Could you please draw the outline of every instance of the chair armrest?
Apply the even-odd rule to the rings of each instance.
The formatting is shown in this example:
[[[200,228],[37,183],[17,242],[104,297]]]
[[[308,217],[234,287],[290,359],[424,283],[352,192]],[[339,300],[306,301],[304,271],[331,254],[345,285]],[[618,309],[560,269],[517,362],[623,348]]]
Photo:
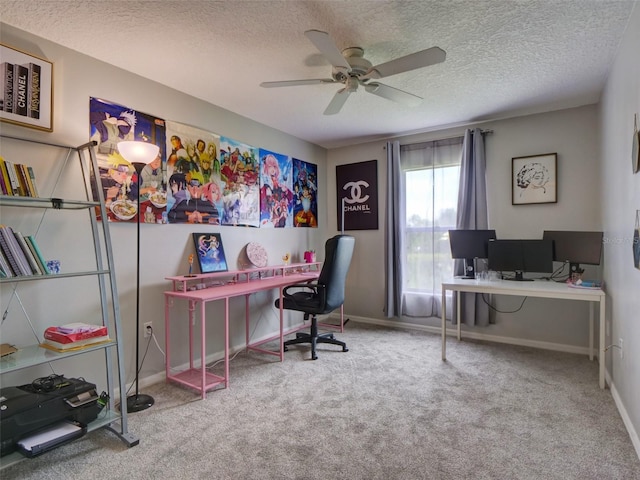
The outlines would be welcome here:
[[[293,284],[286,286],[283,290],[283,297],[289,297],[293,295],[288,290],[295,289],[305,289],[305,288],[310,290],[314,293],[318,293],[318,289],[324,289],[325,287],[324,285],[313,283],[312,284],[313,280],[308,281],[310,282],[304,283]]]

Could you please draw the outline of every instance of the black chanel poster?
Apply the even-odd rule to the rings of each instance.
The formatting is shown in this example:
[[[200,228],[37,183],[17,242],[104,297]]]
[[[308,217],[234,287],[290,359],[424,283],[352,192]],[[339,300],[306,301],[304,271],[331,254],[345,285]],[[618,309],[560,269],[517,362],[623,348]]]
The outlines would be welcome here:
[[[378,230],[378,196],[377,173],[377,159],[363,162],[336,166],[337,196],[337,227],[338,231],[347,230]]]

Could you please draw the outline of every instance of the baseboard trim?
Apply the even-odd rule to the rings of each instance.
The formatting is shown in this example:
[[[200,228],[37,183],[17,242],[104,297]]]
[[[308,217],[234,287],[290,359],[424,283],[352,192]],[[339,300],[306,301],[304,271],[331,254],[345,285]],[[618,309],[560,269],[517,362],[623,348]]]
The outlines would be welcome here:
[[[614,384],[611,380],[611,377],[606,372],[607,382],[610,386],[610,390],[615,403],[623,421],[639,459],[640,459],[640,438],[628,414],[624,404]]]
[[[519,338],[490,335],[477,332],[472,332],[463,330],[462,337],[478,340],[537,348],[549,350],[588,355],[590,350],[586,347],[523,339]],[[441,328],[432,326],[419,325],[399,320],[393,320],[375,319],[364,317],[357,317],[349,315],[350,319],[357,322],[376,325],[384,326],[392,328],[403,328],[427,332],[441,335]],[[454,328],[447,328],[447,336],[457,336],[457,330]],[[339,320],[339,316],[332,315],[332,317]]]

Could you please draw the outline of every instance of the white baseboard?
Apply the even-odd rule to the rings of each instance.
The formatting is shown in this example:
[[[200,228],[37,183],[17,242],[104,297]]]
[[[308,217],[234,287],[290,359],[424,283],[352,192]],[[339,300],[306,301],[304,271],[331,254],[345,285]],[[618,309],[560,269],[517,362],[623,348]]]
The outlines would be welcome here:
[[[608,372],[606,372],[607,382],[610,386],[611,393],[625,426],[630,436],[632,443],[639,458],[640,458],[640,438],[627,412],[624,404],[613,382],[612,382]]]
[[[469,338],[479,340],[544,349],[571,353],[588,355],[589,351],[588,347],[584,347],[547,342],[500,336],[467,331],[463,329],[462,334],[463,338]],[[351,319],[358,322],[372,324],[394,328],[403,328],[423,331],[440,335],[442,331],[440,327],[420,325],[396,320],[373,319],[365,317],[360,317],[350,316]],[[458,331],[454,328],[447,328],[447,336],[456,336]],[[339,316],[332,315],[332,317],[339,319]]]
[[[523,339],[490,335],[474,332],[463,331],[463,337],[494,342],[545,349],[564,352],[588,355],[590,350],[586,347],[582,347],[546,342],[534,341]],[[617,408],[622,418],[638,457],[640,458],[640,438],[612,381],[608,371],[605,371],[606,382],[610,387],[611,393]],[[396,320],[373,319],[364,317],[358,317],[350,316],[354,321],[371,324],[385,326],[393,328],[404,328],[428,332],[441,335],[441,327],[419,325]],[[447,330],[447,336],[457,336],[457,330],[453,328]],[[340,316],[331,315],[339,320]]]

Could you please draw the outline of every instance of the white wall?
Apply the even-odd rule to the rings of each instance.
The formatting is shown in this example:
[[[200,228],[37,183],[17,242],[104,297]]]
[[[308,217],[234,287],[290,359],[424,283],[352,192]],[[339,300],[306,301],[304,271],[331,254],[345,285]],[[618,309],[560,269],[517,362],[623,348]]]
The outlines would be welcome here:
[[[319,147],[161,85],[3,24],[0,29],[2,43],[48,59],[54,63],[54,133],[46,133],[4,123],[0,125],[3,134],[32,138],[65,145],[81,145],[89,140],[89,97],[100,97],[166,119],[191,125],[236,139],[243,142],[293,156],[318,165],[319,203],[323,204],[326,181],[326,151]],[[221,231],[227,259],[233,269],[241,249],[250,241],[260,241],[268,251],[271,264],[279,264],[285,251],[300,256],[305,249],[314,248],[322,260],[326,226],[326,210],[320,207],[318,229],[257,229],[238,227],[208,227],[184,225],[141,225],[141,324],[151,320],[159,343],[164,349],[164,300],[162,292],[171,286],[164,277],[186,273],[188,255],[194,251],[190,233],[196,231]],[[124,349],[129,381],[133,378],[135,370],[135,329],[136,229],[134,224],[112,224],[111,231],[124,331]],[[49,281],[47,296],[34,292],[38,300],[28,306],[40,334],[47,325],[70,322],[72,312],[87,313],[96,308],[96,291],[85,284],[76,285],[72,302],[61,300],[61,283]],[[47,186],[53,183],[54,167],[50,152],[12,147],[9,142],[3,142],[1,154],[19,163],[37,164],[36,173],[40,185]],[[11,311],[1,328],[2,341],[21,345],[34,343],[34,339],[20,313],[19,304],[13,300]],[[252,297],[252,307],[257,323],[253,339],[273,331],[277,324],[271,292]],[[86,238],[72,237],[66,242],[66,251],[50,251],[54,248],[43,242],[42,248],[49,257],[58,256],[68,268],[79,252],[87,252],[91,248]],[[186,321],[184,313],[172,324],[176,362],[186,361]],[[232,345],[242,345],[244,341],[244,300],[232,301]],[[101,378],[100,369],[92,369],[89,362],[75,362],[62,366],[53,364],[59,373],[83,376],[96,382]],[[164,357],[152,342],[141,377],[164,372]],[[4,209],[2,222],[19,227],[25,234],[35,227],[22,214],[14,219]],[[47,222],[44,234],[57,235],[77,231],[77,224],[61,225],[57,222]],[[223,343],[214,322],[209,332],[210,352],[221,351]],[[28,370],[11,377],[4,377],[2,382],[32,381],[37,373]],[[2,287],[2,311],[6,307],[11,289]],[[22,297],[32,299],[30,287],[21,284]],[[77,184],[65,182],[69,196]],[[289,318],[292,323],[300,320],[299,315]],[[219,312],[218,306],[214,306],[211,313]]]
[[[623,418],[631,431],[636,450],[640,454],[640,364],[640,271],[632,266],[632,231],[634,227],[636,211],[640,210],[640,173],[631,175],[631,143],[634,121],[634,114],[640,116],[640,56],[637,49],[640,44],[640,4],[636,4],[616,59],[612,67],[601,101],[600,129],[602,138],[600,155],[602,159],[599,172],[602,184],[602,191],[600,197],[605,235],[609,239],[604,252],[606,262],[604,274],[608,296],[607,316],[611,324],[611,335],[608,339],[608,344],[617,344],[620,337],[624,342],[624,358],[620,358],[619,351],[613,348],[607,358],[608,369],[613,383],[612,390],[622,408]]]
[[[599,196],[597,113],[596,105],[478,124],[482,129],[494,131],[485,137],[487,160],[487,182],[489,217],[489,227],[496,229],[499,238],[541,238],[544,229],[601,230]],[[462,328],[486,335],[511,338],[515,342],[523,343],[546,342],[550,347],[574,351],[585,351],[588,344],[588,305],[583,302],[537,299],[529,299],[518,314],[498,314],[494,325],[484,328]],[[363,260],[382,258],[384,253],[383,227],[379,231],[349,232],[356,236],[359,262],[353,265],[349,277],[349,292],[345,309],[352,315],[375,319],[384,319],[384,279],[378,263]],[[511,158],[515,157],[553,152],[558,153],[558,203],[551,204],[515,206],[511,204]],[[384,195],[386,154],[383,141],[330,150],[328,157],[328,200],[335,202],[335,183],[331,177],[336,165],[378,158],[379,162],[380,211],[384,213]],[[464,129],[449,130],[399,138],[401,144],[447,137],[463,133]],[[518,298],[497,298],[497,307],[502,310],[513,310],[522,300]],[[439,319],[402,318],[406,322],[438,327]],[[335,208],[329,205],[329,228],[334,224]],[[591,278],[600,276],[600,268],[591,268],[587,271]]]

